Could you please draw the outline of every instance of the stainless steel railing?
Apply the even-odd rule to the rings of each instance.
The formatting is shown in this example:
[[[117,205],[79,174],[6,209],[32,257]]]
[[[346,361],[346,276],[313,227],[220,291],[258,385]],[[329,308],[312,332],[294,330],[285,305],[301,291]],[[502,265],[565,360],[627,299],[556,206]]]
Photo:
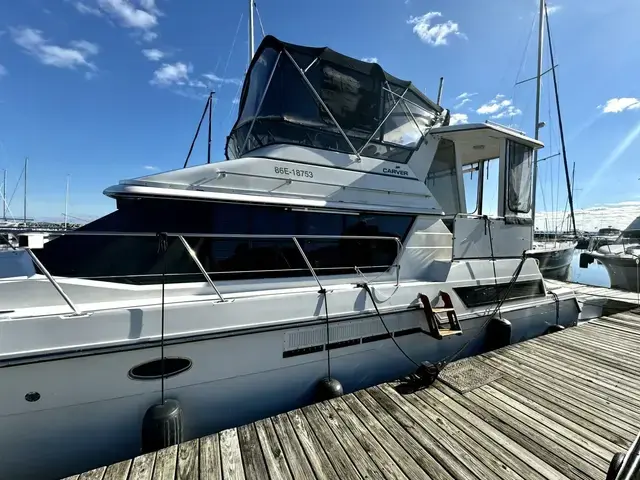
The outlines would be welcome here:
[[[640,432],[636,437],[633,443],[625,455],[614,478],[617,480],[636,480],[640,479]],[[610,480],[611,469],[607,476],[607,480]],[[613,463],[615,460],[615,456],[614,458]]]
[[[404,248],[402,242],[397,237],[381,236],[308,235],[229,234],[194,233],[158,232],[121,232],[99,231],[70,231],[61,233],[59,235],[85,236],[148,237],[165,236],[169,238],[178,238],[204,278],[214,291],[220,302],[225,302],[226,300],[200,261],[196,253],[184,237],[223,239],[270,240],[287,239],[292,241],[300,254],[307,268],[321,289],[324,289],[315,270],[299,241],[300,240],[366,240],[389,241],[396,242],[396,253],[395,262],[388,267],[396,269],[396,287],[399,283],[399,275],[400,265],[397,263]],[[23,247],[34,263],[56,290],[71,309],[74,315],[85,315],[64,291],[60,285],[33,252],[31,248]],[[363,275],[359,267],[354,265],[354,270],[358,275]],[[41,233],[36,230],[23,233]],[[117,277],[127,278],[127,275]]]

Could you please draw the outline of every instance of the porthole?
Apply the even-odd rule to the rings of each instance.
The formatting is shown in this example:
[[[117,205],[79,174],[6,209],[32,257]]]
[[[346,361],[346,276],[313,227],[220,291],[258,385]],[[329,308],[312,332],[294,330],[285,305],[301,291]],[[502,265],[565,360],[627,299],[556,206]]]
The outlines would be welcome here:
[[[161,358],[143,363],[132,368],[131,369],[128,374],[130,378],[138,380],[149,380],[160,379],[163,375],[163,368],[164,370],[164,378],[175,376],[190,369],[192,365],[192,361],[188,358],[176,357],[165,357],[164,362],[164,366]]]

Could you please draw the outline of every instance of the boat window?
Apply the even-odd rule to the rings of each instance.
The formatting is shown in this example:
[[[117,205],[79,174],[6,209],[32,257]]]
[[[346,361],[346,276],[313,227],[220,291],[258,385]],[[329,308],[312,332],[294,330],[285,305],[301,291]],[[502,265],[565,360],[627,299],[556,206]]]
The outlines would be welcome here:
[[[261,54],[251,71],[248,81],[248,86],[247,93],[243,108],[240,117],[240,121],[246,121],[250,119],[258,108],[261,99],[265,92],[269,76],[278,57],[277,52],[270,48],[266,48]]]
[[[499,170],[500,164],[499,159],[484,160],[482,163],[482,170],[483,174],[482,181],[482,189],[478,214],[494,217],[498,216],[499,196],[500,187],[499,176]]]
[[[622,232],[621,236],[621,240],[624,242],[636,242],[640,241],[640,230],[626,230]]]
[[[351,235],[396,237],[404,239],[413,220],[412,216],[403,215],[328,213],[313,212],[279,207],[156,199],[121,202],[118,210],[81,228],[80,231],[133,232],[153,232],[162,231],[185,234],[186,239],[213,280],[254,279],[280,277],[311,276],[297,248],[291,239],[257,239],[237,238],[221,239],[198,237],[197,233],[346,236]],[[201,273],[178,238],[169,237],[165,260],[158,253],[158,241],[155,237],[75,236],[69,235],[52,240],[35,253],[53,275],[136,284],[161,283],[164,270],[166,282],[197,282],[203,280]],[[383,272],[392,265],[397,255],[396,243],[382,240],[304,239],[298,240],[319,275],[355,273],[355,266],[364,272]]]
[[[533,151],[531,148],[513,141],[507,140],[508,181],[508,207],[511,212],[518,213],[529,213],[531,209],[532,189]]]
[[[466,209],[466,213],[470,214],[474,214],[478,213],[479,205],[479,195],[481,191],[481,179],[482,175],[480,162],[473,164],[464,166],[463,173],[463,180],[465,192]]]
[[[436,200],[446,214],[454,214],[460,212],[459,202],[458,183],[456,172],[456,161],[455,146],[453,141],[446,139],[440,139],[437,150],[427,176],[426,184]]]

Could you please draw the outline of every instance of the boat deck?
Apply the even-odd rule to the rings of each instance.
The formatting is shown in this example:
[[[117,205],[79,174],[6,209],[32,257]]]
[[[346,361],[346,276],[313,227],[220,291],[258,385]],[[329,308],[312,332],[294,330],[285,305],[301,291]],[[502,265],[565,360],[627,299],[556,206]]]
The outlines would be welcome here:
[[[531,480],[554,479],[604,479],[613,454],[627,451],[640,427],[640,309],[596,319],[579,326],[448,365],[431,387],[412,393],[399,394],[402,384],[388,383],[195,440],[68,478],[76,480],[230,479],[478,479]]]

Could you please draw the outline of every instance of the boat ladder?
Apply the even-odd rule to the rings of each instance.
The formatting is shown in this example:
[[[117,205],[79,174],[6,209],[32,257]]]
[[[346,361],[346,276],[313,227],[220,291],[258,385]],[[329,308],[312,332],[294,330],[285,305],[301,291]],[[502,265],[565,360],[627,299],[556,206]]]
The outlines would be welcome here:
[[[450,296],[447,292],[440,291],[438,297],[442,299],[443,306],[432,307],[431,303],[428,297],[423,294],[419,294],[419,298],[422,304],[429,330],[427,333],[433,337],[439,340],[447,336],[456,335],[460,335],[463,333],[458,320],[457,315]],[[446,314],[448,322],[444,323],[439,315]]]

